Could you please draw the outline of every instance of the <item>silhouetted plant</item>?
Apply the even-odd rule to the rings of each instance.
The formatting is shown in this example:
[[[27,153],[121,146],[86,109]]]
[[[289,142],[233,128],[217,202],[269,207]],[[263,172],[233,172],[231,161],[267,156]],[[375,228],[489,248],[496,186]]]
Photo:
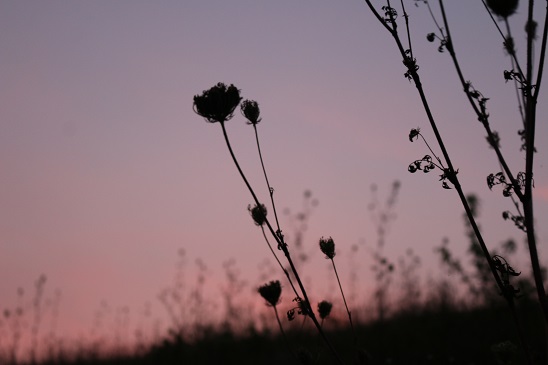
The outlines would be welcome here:
[[[323,327],[323,322],[330,314],[333,306],[331,302],[324,300],[320,302],[319,301],[317,310],[320,317],[322,321],[321,320],[321,324]]]
[[[322,237],[319,241],[319,246],[326,259],[330,259],[332,264],[333,268],[339,287],[347,313],[354,338],[354,343],[357,344],[357,338],[353,324],[351,312],[348,307],[344,293],[336,267],[334,260],[335,254],[335,245],[334,241],[332,237],[326,238]]]
[[[323,331],[310,305],[307,293],[296,268],[279,224],[273,197],[274,191],[269,182],[263,160],[258,137],[257,126],[260,121],[260,111],[257,102],[246,100],[241,105],[242,114],[254,128],[259,155],[276,222],[276,230],[271,224],[266,215],[266,209],[260,201],[245,175],[235,155],[229,140],[225,123],[233,117],[233,112],[241,101],[240,90],[233,85],[227,86],[222,82],[194,97],[193,109],[197,114],[205,118],[208,123],[220,123],[227,148],[241,177],[253,198],[254,202],[254,208],[249,208],[255,223],[261,227],[265,239],[271,251],[290,283],[298,301],[300,314],[310,317],[323,340],[330,350],[338,363],[343,363]],[[265,226],[277,244],[277,248],[282,251],[287,260],[299,288],[300,294],[296,289],[288,272],[282,265],[268,240],[265,230]]]
[[[514,81],[518,99],[518,108],[521,114],[523,129],[518,130],[525,152],[525,170],[517,175],[512,172],[500,150],[500,135],[491,129],[487,107],[488,98],[475,88],[472,83],[464,78],[452,40],[443,0],[438,0],[442,21],[439,25],[428,1],[420,0],[414,4],[426,3],[438,32],[427,34],[427,40],[431,42],[440,39],[439,51],[448,50],[467,99],[487,134],[487,143],[495,152],[502,171],[492,174],[488,178],[489,189],[498,184],[503,185],[503,195],[512,199],[516,213],[505,213],[503,217],[512,220],[517,227],[526,233],[533,274],[539,302],[545,319],[545,327],[548,328],[548,299],[546,295],[538,256],[535,232],[532,189],[533,185],[533,162],[535,150],[536,108],[542,79],[548,33],[548,8],[546,12],[538,60],[533,55],[533,44],[537,37],[537,24],[534,18],[534,0],[528,0],[525,31],[527,45],[525,54],[526,60],[526,68],[520,66],[507,18],[516,12],[517,0],[494,0],[482,1],[502,38],[504,47],[510,57],[512,69],[504,72],[505,81]],[[440,179],[444,189],[454,188],[458,194],[478,243],[494,280],[507,301],[513,317],[517,318],[514,308],[515,293],[510,294],[500,271],[500,266],[488,249],[457,175],[458,171],[453,164],[432,112],[419,75],[419,67],[412,48],[408,14],[403,1],[399,2],[405,25],[406,38],[400,36],[398,25],[398,12],[389,0],[378,11],[371,0],[364,0],[372,13],[393,38],[405,66],[405,77],[416,86],[420,99],[441,152],[442,158],[437,157],[428,145],[434,159],[428,155],[412,163],[409,167],[410,172],[422,171],[427,172],[438,168],[441,172]],[[532,362],[522,331],[520,322],[516,323],[528,364]],[[421,135],[419,128],[411,130],[409,137],[411,141]],[[501,30],[493,14],[497,15],[506,27],[506,36]],[[537,70],[533,70],[535,61],[539,62]]]

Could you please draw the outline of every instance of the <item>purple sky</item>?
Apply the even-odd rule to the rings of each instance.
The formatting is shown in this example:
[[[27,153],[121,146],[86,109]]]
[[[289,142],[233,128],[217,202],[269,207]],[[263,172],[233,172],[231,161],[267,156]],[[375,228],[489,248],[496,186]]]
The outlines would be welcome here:
[[[237,85],[243,96],[260,102],[263,120],[259,126],[264,156],[280,209],[300,210],[303,191],[309,188],[320,203],[311,218],[304,244],[314,248],[320,236],[334,236],[343,266],[349,257],[351,245],[362,242],[371,249],[377,239],[367,206],[371,199],[369,185],[377,183],[381,200],[388,194],[393,179],[402,182],[395,223],[388,238],[386,253],[395,260],[411,246],[424,260],[424,274],[438,270],[432,248],[448,235],[456,252],[462,255],[467,244],[461,219],[462,209],[454,191],[442,190],[435,174],[407,174],[407,165],[428,152],[423,144],[407,142],[409,129],[420,127],[433,146],[434,141],[413,85],[403,78],[404,70],[392,40],[361,1],[190,1],[104,1],[82,2],[52,1],[4,1],[0,3],[0,125],[0,310],[16,305],[16,289],[24,286],[30,299],[33,283],[41,273],[47,275],[46,297],[59,287],[61,294],[59,329],[69,334],[88,333],[96,310],[104,299],[113,309],[128,305],[135,322],[148,301],[154,314],[166,323],[164,311],[157,299],[160,290],[173,282],[178,248],[186,249],[190,271],[196,258],[204,259],[210,275],[209,287],[213,295],[223,281],[222,263],[233,257],[249,285],[246,296],[261,283],[258,267],[265,259],[273,261],[258,229],[253,225],[246,209],[252,200],[238,176],[223,141],[220,126],[207,124],[192,111],[192,97],[220,81]],[[465,100],[448,56],[426,41],[425,35],[435,29],[425,6],[416,7],[409,1],[414,46],[424,84],[466,192],[477,192],[483,201],[480,220],[491,248],[510,236],[522,241],[520,233],[500,218],[502,210],[511,209],[510,202],[486,188],[485,175],[499,170],[494,155],[487,147],[482,129]],[[502,72],[510,67],[499,37],[477,0],[447,3],[454,40],[466,77],[488,97],[493,127],[500,132],[503,149],[515,171],[522,169],[523,155],[519,153],[518,120],[513,86],[504,83]],[[226,126],[234,147],[248,178],[267,199],[251,128],[238,113]],[[535,182],[537,222],[545,222],[548,216],[547,113],[546,93],[540,93]],[[326,262],[319,251],[305,269],[318,299],[334,284]],[[370,253],[363,249],[353,258],[359,268],[360,288],[371,286]],[[513,24],[518,50],[524,50],[523,13],[521,9]],[[543,223],[538,225],[539,249],[545,258],[548,231]],[[291,245],[291,232],[285,215],[282,220]],[[525,257],[514,266],[519,270],[527,264]],[[283,273],[276,271],[269,279],[281,279]],[[342,269],[343,282],[349,270]]]

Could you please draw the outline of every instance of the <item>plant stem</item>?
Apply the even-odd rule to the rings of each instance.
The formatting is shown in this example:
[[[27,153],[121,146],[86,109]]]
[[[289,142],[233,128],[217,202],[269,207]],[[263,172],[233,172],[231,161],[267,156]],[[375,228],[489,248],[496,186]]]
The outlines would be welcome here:
[[[274,251],[268,239],[265,231],[263,226],[261,226],[261,228],[263,235],[270,250],[271,251],[280,267],[286,276],[296,296],[300,296],[299,295],[292,281],[288,271],[284,268]]]
[[[339,277],[334,260],[332,257],[331,260],[333,267],[337,280],[341,293],[343,300],[348,316],[354,339],[354,344],[357,345],[357,337],[353,324],[351,313],[349,310],[345,297]]]
[[[283,251],[289,263],[293,273],[301,291],[303,297],[307,304],[309,314],[322,338],[339,364],[345,364],[327,338],[315,316],[310,304],[306,291],[298,273],[292,260],[286,243],[283,240],[283,236],[276,233],[267,218],[265,216],[265,223],[278,244],[279,248]],[[225,140],[226,143],[233,161],[236,166],[241,177],[244,181],[254,200],[257,205],[261,205],[255,193],[244,174],[235,156],[229,140],[224,122],[220,122]]]
[[[442,14],[444,26],[447,34],[447,42],[448,46],[446,47],[450,55],[462,86],[466,90],[466,82],[462,72],[454,49],[449,26],[446,15],[443,0],[439,0],[440,8]],[[492,143],[492,146],[502,167],[512,184],[514,193],[522,200],[523,196],[519,184],[512,173],[503,155],[502,154],[498,145]],[[468,91],[464,91],[468,100],[479,120],[483,125],[487,133],[489,140],[493,139],[494,136],[489,124],[487,112],[486,113],[479,109],[474,100]]]
[[[273,209],[274,216],[276,221],[277,231],[277,232],[281,232],[280,225],[278,219],[277,213],[274,200],[273,198],[274,190],[271,186],[269,182],[267,174],[263,160],[260,146],[259,141],[258,133],[256,124],[253,124],[256,140],[259,155],[263,172],[268,189]]]
[[[530,0],[528,9],[527,32],[527,69],[525,117],[525,134],[526,154],[525,185],[524,210],[526,230],[530,256],[537,293],[544,317],[546,326],[548,326],[548,300],[545,292],[541,268],[539,262],[536,244],[536,239],[534,221],[533,198],[532,190],[533,188],[533,167],[535,148],[535,141],[536,107],[537,103],[538,89],[534,90],[532,83],[533,73],[533,42],[535,34],[532,30],[534,1]],[[546,47],[546,36],[547,28],[545,24],[543,36],[543,46]],[[539,73],[537,76],[537,81],[541,81],[542,71],[542,66],[539,66]],[[541,57],[543,61],[545,50],[541,50]]]
[[[280,331],[288,349],[293,358],[294,357],[296,360],[297,358],[292,349],[289,341],[286,335],[279,317],[279,316],[276,305],[275,307],[274,305],[273,307],[275,314],[279,327]]]

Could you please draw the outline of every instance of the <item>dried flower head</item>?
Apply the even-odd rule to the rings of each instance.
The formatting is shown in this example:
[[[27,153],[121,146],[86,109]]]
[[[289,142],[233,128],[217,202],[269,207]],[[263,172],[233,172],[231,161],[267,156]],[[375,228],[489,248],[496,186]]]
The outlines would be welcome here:
[[[420,134],[420,128],[412,128],[409,134],[409,141],[412,142],[413,142],[416,137],[417,139]]]
[[[506,18],[514,14],[517,8],[518,4],[518,0],[487,0],[487,4],[490,10],[495,14],[503,18]]]
[[[260,286],[258,290],[259,294],[272,306],[276,306],[279,301],[281,293],[281,283],[276,280],[264,285]]]
[[[257,102],[253,100],[244,100],[241,104],[241,111],[245,118],[249,121],[248,124],[252,124],[254,125],[258,124],[261,120],[260,115],[260,111],[259,106]]]
[[[329,302],[325,300],[322,301],[318,303],[318,312],[321,319],[325,319],[326,318],[330,315],[332,307],[332,303]]]
[[[326,238],[322,237],[319,241],[319,245],[321,250],[326,256],[326,258],[331,259],[333,259],[335,255],[335,245],[333,239],[330,237],[326,239]]]
[[[204,91],[201,95],[195,95],[193,106],[195,112],[206,119],[210,123],[220,122],[222,123],[229,120],[233,117],[233,112],[240,102],[240,90],[233,85],[227,86],[222,83],[218,83],[218,84],[209,89]]]
[[[264,204],[259,204],[261,205],[256,205],[253,207],[250,206],[252,205],[248,205],[248,210],[250,213],[256,225],[261,226],[266,222],[267,210]]]

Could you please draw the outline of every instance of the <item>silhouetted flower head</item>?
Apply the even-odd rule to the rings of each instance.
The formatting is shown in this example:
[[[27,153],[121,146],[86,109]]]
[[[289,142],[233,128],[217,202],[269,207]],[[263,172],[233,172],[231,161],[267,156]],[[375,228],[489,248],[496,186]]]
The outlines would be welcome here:
[[[412,142],[413,142],[416,137],[417,139],[420,134],[420,128],[413,129],[412,128],[409,134],[409,141]]]
[[[248,121],[248,124],[252,124],[254,125],[258,124],[261,120],[260,115],[260,111],[259,106],[257,102],[252,100],[244,100],[241,104],[241,111],[242,113]]]
[[[204,91],[201,95],[195,95],[193,106],[195,112],[206,119],[209,123],[222,122],[220,123],[230,120],[233,116],[233,112],[240,102],[240,90],[233,85],[227,86],[222,83],[218,83],[218,84],[209,89]]]
[[[276,306],[279,301],[281,293],[281,283],[276,280],[264,285],[260,286],[258,290],[259,294],[272,306]]]
[[[256,225],[261,226],[265,223],[267,214],[267,210],[264,204],[259,204],[261,205],[255,205],[252,209],[251,205],[248,206],[248,210],[250,213]]]
[[[325,319],[326,318],[330,315],[332,307],[332,303],[329,302],[324,300],[324,301],[319,302],[318,307],[318,312],[321,319]]]
[[[506,18],[514,14],[517,8],[518,4],[518,0],[487,0],[487,4],[491,11],[495,14],[503,18]]]
[[[326,238],[322,237],[319,241],[319,245],[321,250],[326,256],[326,258],[331,259],[333,259],[335,255],[335,245],[333,239],[330,237],[326,239]]]

